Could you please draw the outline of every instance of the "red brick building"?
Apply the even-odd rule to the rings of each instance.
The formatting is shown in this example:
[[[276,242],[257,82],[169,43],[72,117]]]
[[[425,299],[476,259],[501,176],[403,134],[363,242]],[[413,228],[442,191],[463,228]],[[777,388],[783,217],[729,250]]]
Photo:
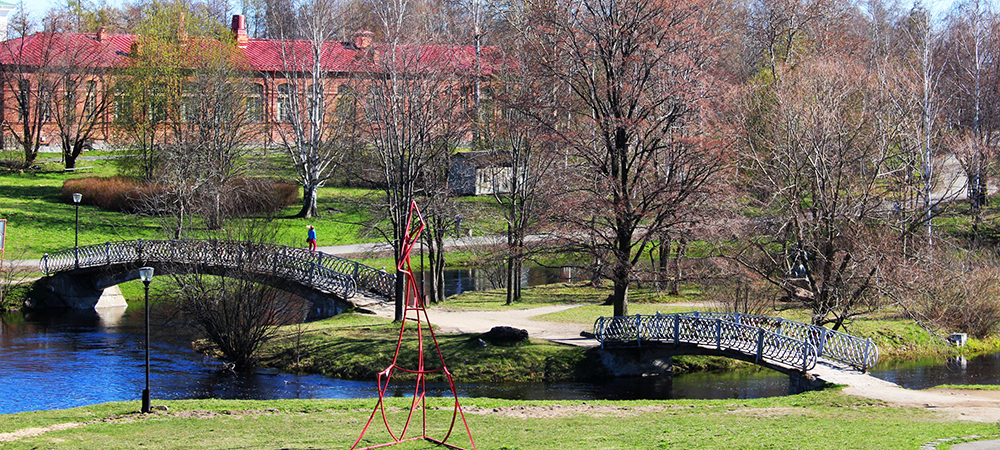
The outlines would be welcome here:
[[[43,32],[0,43],[0,73],[3,77],[0,105],[3,121],[3,145],[9,150],[15,143],[12,131],[22,131],[26,123],[35,122],[43,145],[59,152],[59,128],[54,111],[69,104],[60,106],[60,100],[74,95],[76,114],[85,114],[92,95],[95,102],[115,96],[101,82],[114,76],[114,69],[129,66],[139,40],[136,35],[108,33],[103,29],[96,33],[61,33]],[[237,15],[232,18],[231,30],[236,51],[253,76],[247,110],[258,125],[260,143],[277,141],[277,128],[288,122],[292,103],[289,95],[292,89],[305,89],[298,77],[288,75],[313,68],[311,42],[303,40],[251,39],[247,35],[244,16]],[[337,98],[349,92],[349,82],[371,75],[370,62],[379,55],[379,47],[370,31],[359,31],[350,42],[324,42],[319,52],[326,105],[335,105]],[[486,77],[493,69],[479,61],[472,45],[437,46],[429,45],[420,48],[420,58],[430,63],[446,63],[454,72],[467,74],[456,92],[467,97],[472,104],[474,72]],[[116,107],[111,103],[95,122],[92,136],[93,146],[98,147],[115,142],[113,122]],[[41,80],[57,78],[64,71],[86,74],[76,93],[68,93],[56,83]],[[189,45],[193,53],[208,40],[201,38],[189,38],[178,32],[181,45]],[[225,45],[216,40],[213,45]]]

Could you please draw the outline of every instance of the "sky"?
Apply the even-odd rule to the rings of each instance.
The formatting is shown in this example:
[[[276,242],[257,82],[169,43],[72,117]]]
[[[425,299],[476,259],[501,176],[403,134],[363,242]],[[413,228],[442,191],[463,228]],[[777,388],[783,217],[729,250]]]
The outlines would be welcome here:
[[[32,17],[37,21],[42,18],[49,9],[54,5],[64,2],[66,0],[23,0]],[[923,3],[930,6],[935,13],[938,14],[947,11],[956,0],[923,0]],[[121,5],[121,0],[105,0],[109,5]],[[17,3],[22,0],[2,0],[11,3]]]

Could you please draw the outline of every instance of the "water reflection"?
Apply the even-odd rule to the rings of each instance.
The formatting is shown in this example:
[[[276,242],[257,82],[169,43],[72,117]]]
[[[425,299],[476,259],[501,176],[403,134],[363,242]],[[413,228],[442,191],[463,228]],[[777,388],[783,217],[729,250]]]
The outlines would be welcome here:
[[[923,389],[945,384],[972,384],[995,385],[1000,384],[1000,354],[988,354],[967,359],[960,356],[948,359],[938,358],[930,358],[912,361],[897,361],[881,363],[869,372],[879,378],[896,383],[905,388],[912,389]]]

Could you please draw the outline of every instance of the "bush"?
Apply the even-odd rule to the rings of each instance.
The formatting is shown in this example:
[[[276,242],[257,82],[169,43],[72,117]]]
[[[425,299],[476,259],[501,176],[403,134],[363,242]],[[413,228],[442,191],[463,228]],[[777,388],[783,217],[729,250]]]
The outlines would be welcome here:
[[[106,210],[132,213],[140,211],[141,199],[152,193],[150,188],[132,179],[124,177],[88,177],[66,180],[63,185],[60,199],[67,203],[72,203],[72,193],[82,193],[81,204],[93,205]]]
[[[941,263],[920,277],[920,286],[911,296],[916,312],[925,320],[949,332],[963,332],[977,338],[987,337],[995,332],[1000,324],[1000,267],[977,267],[954,261],[947,261]]]
[[[82,204],[93,205],[106,210],[132,213],[145,212],[149,213],[146,199],[167,195],[163,188],[153,184],[144,184],[131,178],[118,176],[114,177],[89,177],[66,180],[63,185],[60,199],[67,203],[72,203],[72,193],[79,193],[83,195]],[[246,214],[263,214],[276,212],[295,203],[298,197],[298,187],[288,183],[269,179],[252,178],[235,180],[229,192],[235,192],[235,197],[227,199],[227,203],[243,205],[239,210]]]
[[[299,190],[298,186],[273,179],[253,178],[249,179],[239,179],[234,182],[233,189],[237,197],[229,200],[234,204],[243,206],[242,210],[247,214],[267,214],[276,212],[297,202]]]

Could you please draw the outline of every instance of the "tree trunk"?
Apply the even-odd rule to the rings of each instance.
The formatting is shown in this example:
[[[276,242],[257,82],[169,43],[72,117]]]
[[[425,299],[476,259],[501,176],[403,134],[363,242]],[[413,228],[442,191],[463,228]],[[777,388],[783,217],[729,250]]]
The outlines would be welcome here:
[[[303,201],[302,208],[296,217],[312,218],[318,216],[317,208],[318,186],[310,184],[310,185],[303,185]]]
[[[394,288],[395,292],[395,300],[394,321],[399,322],[403,320],[404,315],[404,311],[403,307],[405,299],[404,295],[405,285],[405,279],[404,274],[397,271],[396,275]]]
[[[682,276],[681,269],[680,260],[684,253],[686,253],[686,239],[680,238],[677,242],[677,248],[673,256],[673,275],[670,287],[669,295],[679,295],[679,283]]]
[[[626,272],[618,268],[615,269],[614,292],[613,296],[614,302],[614,307],[613,316],[628,316],[628,295],[629,281],[626,273],[622,277],[620,272]]]
[[[435,284],[436,301],[440,302],[444,302],[445,298],[444,277],[444,273],[446,261],[445,255],[443,248],[444,233],[440,232],[435,234],[435,247],[437,248],[437,252],[435,256],[436,263],[433,275],[433,280]]]
[[[516,282],[515,271],[515,257],[512,255],[507,257],[506,266],[506,305],[513,305],[516,299],[515,285],[520,285]]]
[[[672,241],[669,235],[663,235],[659,244],[659,251],[656,271],[658,279],[657,289],[661,289],[665,286],[668,279],[667,274],[667,264],[668,264],[671,252],[671,247]]]
[[[72,169],[76,168],[77,155],[80,153],[74,154],[74,149],[67,140],[62,140],[62,148],[63,158],[65,165],[65,169]]]

